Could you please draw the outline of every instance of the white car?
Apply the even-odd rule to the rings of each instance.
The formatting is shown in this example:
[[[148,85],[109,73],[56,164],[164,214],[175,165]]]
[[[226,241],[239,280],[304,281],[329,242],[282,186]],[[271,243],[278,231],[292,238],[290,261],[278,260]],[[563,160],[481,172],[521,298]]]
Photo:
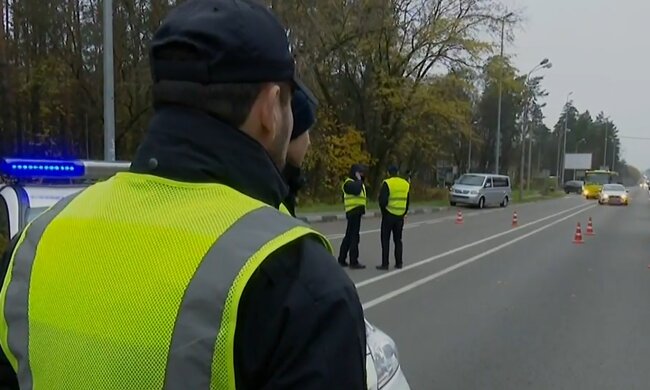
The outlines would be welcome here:
[[[401,369],[399,362],[397,349],[395,343],[390,337],[380,330],[372,325],[366,319],[366,329],[367,351],[366,361],[368,389],[373,390],[410,390],[409,385]]]
[[[623,185],[617,184],[604,184],[600,193],[598,201],[600,205],[610,204],[611,205],[623,205],[627,206],[629,203],[629,192]]]
[[[27,160],[23,159],[0,159],[0,243],[4,240],[8,241],[15,236],[33,219],[63,198],[86,188],[94,182],[107,179],[116,173],[129,170],[130,162],[74,161]],[[366,336],[367,340],[366,359],[368,390],[411,390],[399,365],[397,349],[392,339],[383,332],[366,321]]]

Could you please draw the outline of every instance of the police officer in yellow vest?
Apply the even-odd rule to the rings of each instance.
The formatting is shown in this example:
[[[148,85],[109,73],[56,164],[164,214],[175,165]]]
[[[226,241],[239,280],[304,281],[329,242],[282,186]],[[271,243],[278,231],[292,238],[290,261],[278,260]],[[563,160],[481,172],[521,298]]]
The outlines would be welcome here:
[[[349,175],[344,181],[342,185],[342,192],[347,221],[346,232],[340,247],[338,260],[340,265],[344,267],[348,266],[352,269],[363,269],[367,267],[359,262],[359,249],[361,221],[366,209],[367,199],[364,181],[365,170],[363,166],[359,164],[355,164],[351,167]],[[349,253],[350,263],[346,262]]]
[[[398,176],[398,169],[395,165],[388,168],[388,173],[390,177],[383,182],[380,191],[379,200],[379,204],[382,214],[381,230],[382,264],[376,268],[382,270],[389,270],[389,262],[390,238],[392,234],[395,247],[395,267],[399,269],[403,267],[403,252],[402,235],[404,224],[404,220],[409,208],[410,194],[410,182]]]
[[[303,88],[294,77],[294,63],[284,29],[268,9],[250,0],[187,0],[170,13],[153,37],[151,56],[155,113],[129,171],[59,202],[29,225],[14,245],[0,295],[0,344],[17,375],[20,389],[119,390],[186,389],[365,389],[365,328],[362,309],[354,285],[336,263],[325,237],[278,209],[287,192],[279,169],[284,165],[292,126],[291,90]]]

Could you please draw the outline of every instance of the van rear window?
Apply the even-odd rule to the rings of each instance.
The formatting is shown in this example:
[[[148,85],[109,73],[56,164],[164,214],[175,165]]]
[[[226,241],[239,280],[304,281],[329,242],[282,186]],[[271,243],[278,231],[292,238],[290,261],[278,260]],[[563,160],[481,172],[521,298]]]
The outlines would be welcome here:
[[[495,187],[509,187],[509,180],[508,178],[500,177],[493,177],[494,188]]]

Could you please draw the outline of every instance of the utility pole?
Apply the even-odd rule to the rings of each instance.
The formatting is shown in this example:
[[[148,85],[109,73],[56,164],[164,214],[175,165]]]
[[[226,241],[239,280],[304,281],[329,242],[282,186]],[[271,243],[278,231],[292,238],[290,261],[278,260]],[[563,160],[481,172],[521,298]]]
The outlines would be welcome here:
[[[113,11],[112,0],[104,0],[104,16],[103,20],[104,26],[103,62],[104,78],[104,159],[107,161],[115,161],[115,118],[114,95],[114,69],[113,46]]]

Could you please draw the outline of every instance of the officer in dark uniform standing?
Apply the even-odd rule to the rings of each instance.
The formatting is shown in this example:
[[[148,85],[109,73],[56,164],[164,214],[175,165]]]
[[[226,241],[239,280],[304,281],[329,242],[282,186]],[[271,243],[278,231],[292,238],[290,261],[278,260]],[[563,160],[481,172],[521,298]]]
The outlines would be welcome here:
[[[297,194],[306,182],[301,170],[301,167],[310,144],[310,136],[309,131],[315,122],[317,103],[313,100],[309,98],[301,91],[295,91],[292,102],[292,109],[294,120],[294,125],[288,150],[286,164],[283,174],[288,186],[289,193],[284,202],[283,202],[292,216],[296,216],[295,212],[297,199]]]
[[[338,260],[340,265],[344,267],[348,266],[352,269],[363,269],[367,267],[359,262],[359,248],[361,220],[366,211],[367,199],[366,190],[364,182],[365,176],[365,167],[360,164],[354,164],[351,168],[348,176],[342,185],[342,189],[347,222],[346,232],[341,245]],[[350,263],[346,262],[349,253]]]
[[[361,304],[353,283],[335,262],[326,239],[307,226],[277,210],[288,193],[281,171],[285,164],[293,120],[290,96],[299,89],[310,95],[295,77],[295,65],[284,28],[268,8],[253,0],[186,0],[171,12],[154,35],[150,53],[153,79],[154,113],[130,170],[67,198],[37,218],[10,247],[0,265],[0,329],[4,368],[0,368],[0,387],[17,388],[31,389],[36,382],[45,387],[103,390],[122,388],[155,389],[337,389],[366,390],[365,324]]]
[[[398,176],[398,169],[395,165],[388,168],[389,178],[383,181],[381,188],[378,201],[382,214],[381,231],[382,263],[376,269],[383,270],[389,270],[389,262],[390,238],[392,233],[395,246],[395,267],[401,269],[403,265],[403,252],[402,235],[404,224],[404,219],[409,209],[410,195],[410,182]]]

